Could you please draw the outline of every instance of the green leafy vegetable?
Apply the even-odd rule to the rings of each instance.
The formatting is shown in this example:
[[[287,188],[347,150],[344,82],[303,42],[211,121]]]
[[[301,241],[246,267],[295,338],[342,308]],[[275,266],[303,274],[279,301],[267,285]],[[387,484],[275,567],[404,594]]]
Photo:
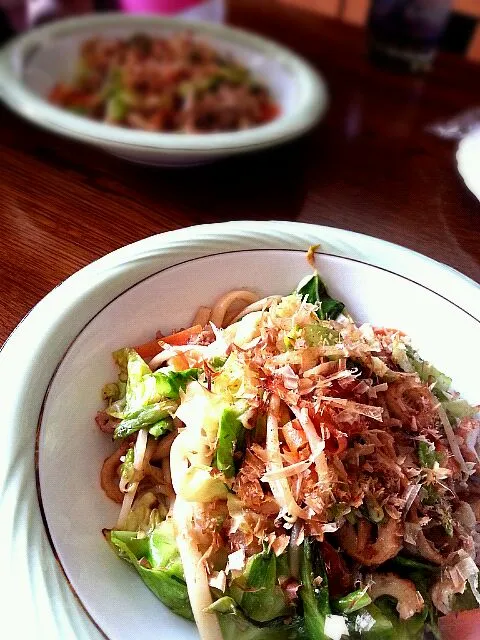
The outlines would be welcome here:
[[[362,609],[348,616],[348,620],[347,624],[349,631],[349,637],[356,639],[369,640],[394,640],[394,627],[392,622],[375,604],[371,603]]]
[[[454,533],[453,524],[453,519],[451,511],[451,508],[444,500],[442,505],[441,503],[437,508],[437,512],[440,516],[440,521],[446,533],[449,537],[453,537],[453,531]]]
[[[466,401],[462,399],[454,399],[442,403],[443,407],[446,411],[448,418],[455,424],[456,419],[461,419],[467,417],[473,417],[478,411],[478,407],[473,407]]]
[[[447,393],[451,385],[451,379],[419,356],[408,344],[406,347],[406,354],[411,365],[420,377],[421,381],[429,384],[436,383],[432,390],[433,392],[440,401],[444,401],[449,399]]]
[[[149,427],[151,435],[158,437],[173,429],[173,424],[170,419],[177,409],[180,390],[184,390],[189,381],[197,379],[199,369],[189,369],[184,371],[152,372],[146,363],[134,349],[125,348],[114,352],[113,356],[120,370],[118,383],[111,384],[104,386],[104,395],[112,400],[106,410],[108,414],[121,420],[115,430],[114,435],[116,439],[126,437],[142,428]]]
[[[222,471],[227,478],[235,476],[235,470],[233,457],[238,441],[243,434],[244,428],[238,416],[238,412],[232,408],[225,408],[220,419],[218,435],[218,443],[214,461],[214,465],[218,470]]]
[[[335,319],[344,310],[345,304],[331,297],[328,293],[325,285],[316,271],[308,280],[303,280],[297,288],[297,292],[303,297],[307,296],[307,301],[312,304],[320,304],[317,313],[318,317],[322,320],[331,319]]]
[[[216,477],[211,474],[211,467],[203,465],[191,465],[185,473],[184,479],[178,493],[187,501],[206,503],[218,499],[226,499],[228,495],[228,489],[221,477]]]
[[[280,619],[264,624],[256,624],[245,616],[230,596],[223,596],[208,607],[207,611],[217,613],[222,632],[223,640],[302,640],[304,637],[302,626],[302,621],[297,618],[287,624],[284,620]]]
[[[106,104],[106,112],[105,114],[108,121],[112,121],[117,122],[122,121],[128,113],[128,105],[124,99],[121,93],[118,93],[109,98]]]
[[[208,361],[208,364],[209,368],[213,370],[214,372],[218,372],[225,364],[227,360],[227,357],[217,356],[215,356]]]
[[[361,589],[350,593],[343,597],[335,600],[332,604],[332,608],[337,612],[347,614],[352,613],[369,605],[372,601],[369,595],[367,594],[365,589]]]
[[[234,581],[233,593],[236,595],[237,601],[246,615],[251,619],[258,622],[267,622],[285,614],[289,611],[284,594],[277,581],[277,558],[273,552],[265,550],[253,556],[248,561],[244,574]]]
[[[188,382],[198,378],[199,369],[190,369],[178,372],[172,371],[165,373],[158,371],[153,373],[145,362],[134,349],[125,348],[114,352],[113,356],[120,370],[119,379],[126,381],[125,395],[108,406],[106,411],[111,416],[122,419],[129,419],[136,418],[140,411],[151,405],[158,403],[163,400],[178,400],[180,389],[185,390]]]
[[[127,452],[125,456],[125,460],[122,465],[120,469],[122,478],[129,482],[132,480],[134,472],[134,448],[130,447]]]
[[[141,409],[147,404],[151,404],[159,400],[156,391],[156,382],[150,369],[144,360],[132,349],[126,348],[117,351],[113,353],[113,357],[119,368],[119,380],[126,383],[124,395],[106,409],[108,414],[121,419],[130,418],[136,416]]]
[[[440,462],[440,454],[437,453],[433,447],[433,444],[431,447],[427,442],[421,441],[418,444],[418,448],[417,453],[419,461],[422,467],[427,468],[433,468],[435,463],[436,462]]]
[[[157,438],[173,430],[173,426],[174,427],[172,418],[169,417],[161,419],[155,423],[149,428],[148,433],[154,437]]]
[[[417,560],[399,555],[392,562],[396,571],[400,576],[405,577],[413,581],[417,589],[423,597],[424,603],[424,609],[421,615],[425,615],[425,627],[432,632],[435,638],[439,639],[438,620],[438,614],[436,609],[431,600],[431,588],[434,582],[438,577],[440,571],[439,567]]]
[[[334,330],[327,325],[319,324],[315,324],[311,325],[307,325],[304,330],[305,332],[305,339],[308,345],[308,346],[329,345],[334,345],[338,343],[340,339],[340,335],[338,331]]]
[[[306,538],[303,544],[303,553],[301,565],[301,578],[302,586],[300,592],[300,596],[303,604],[306,636],[310,640],[326,640],[325,629],[325,620],[330,611],[328,584],[324,563],[319,551],[318,546]]]
[[[199,369],[194,368],[181,371],[169,371],[168,373],[156,372],[152,375],[156,378],[156,390],[161,398],[178,399],[179,395],[180,389],[184,391],[188,382],[198,379]]]
[[[469,583],[467,582],[465,590],[463,594],[454,594],[451,601],[452,609],[454,611],[462,611],[476,609],[480,607],[473,593]],[[478,589],[478,583],[477,586]]]
[[[194,620],[190,605],[179,554],[176,547],[172,529],[168,522],[164,522],[149,536],[137,540],[136,533],[128,531],[112,531],[107,534],[107,538],[115,551],[121,558],[133,565],[148,588],[168,607],[174,612],[187,619]]]
[[[122,91],[124,87],[123,83],[122,74],[122,69],[118,68],[111,68],[109,71],[108,76],[104,85],[101,92],[101,98],[107,99]]]
[[[175,412],[177,405],[173,402],[167,400],[146,406],[142,411],[138,412],[136,416],[132,418],[122,420],[116,427],[114,433],[114,439],[124,438],[139,430],[156,424]]]
[[[440,496],[437,490],[434,486],[430,484],[431,485],[423,485],[419,493],[419,496],[422,503],[423,504],[431,506],[436,504],[440,498]]]
[[[125,390],[123,385],[122,391],[118,383],[107,383],[102,390],[102,395],[105,400],[111,403],[117,400],[121,397]]]
[[[407,557],[399,554],[391,560],[391,565],[397,567],[406,571],[416,570],[417,571],[436,572],[440,569],[436,566],[419,560],[415,558]]]
[[[393,628],[393,637],[397,640],[423,640],[425,620],[428,614],[427,608],[425,606],[422,613],[416,614],[405,620],[400,619],[396,611],[396,604],[390,597],[384,596],[374,601],[377,607],[392,624]]]

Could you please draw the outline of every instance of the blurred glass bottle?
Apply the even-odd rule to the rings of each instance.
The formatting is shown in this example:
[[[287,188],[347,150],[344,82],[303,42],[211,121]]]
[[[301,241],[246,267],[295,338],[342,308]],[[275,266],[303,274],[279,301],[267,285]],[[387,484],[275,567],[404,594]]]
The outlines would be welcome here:
[[[383,66],[405,71],[420,72],[428,70],[431,66],[437,50],[438,44],[447,24],[451,8],[452,0],[372,0],[368,23],[369,52],[372,59]]]

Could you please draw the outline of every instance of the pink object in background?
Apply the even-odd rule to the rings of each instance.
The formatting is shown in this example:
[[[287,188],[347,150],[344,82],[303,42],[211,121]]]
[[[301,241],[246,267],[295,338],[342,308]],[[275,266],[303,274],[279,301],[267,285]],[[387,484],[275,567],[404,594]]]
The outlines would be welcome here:
[[[118,0],[118,8],[127,13],[147,13],[179,15],[196,19],[218,22],[223,22],[225,10],[223,0]]]
[[[119,0],[119,8],[126,12],[142,13],[159,13],[170,14],[178,13],[193,6],[204,3],[201,0]]]

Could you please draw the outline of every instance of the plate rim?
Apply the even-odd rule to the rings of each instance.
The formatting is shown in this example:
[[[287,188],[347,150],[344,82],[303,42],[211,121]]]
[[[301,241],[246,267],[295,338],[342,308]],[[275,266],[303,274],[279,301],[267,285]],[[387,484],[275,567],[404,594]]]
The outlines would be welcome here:
[[[35,124],[69,137],[92,144],[109,146],[119,149],[140,149],[153,152],[159,151],[169,154],[195,152],[208,153],[258,148],[281,143],[301,135],[311,128],[325,113],[328,103],[328,90],[324,78],[308,61],[285,46],[251,31],[227,25],[173,17],[141,14],[122,14],[107,12],[79,17],[60,19],[15,37],[0,49],[0,97],[10,108]],[[301,100],[292,113],[280,116],[270,123],[238,132],[231,132],[207,134],[183,134],[151,132],[128,129],[94,121],[68,112],[47,102],[25,86],[14,69],[14,56],[28,55],[29,50],[50,38],[101,26],[120,27],[134,24],[158,24],[159,28],[171,28],[175,30],[191,29],[199,34],[222,40],[230,40],[269,58],[275,58],[277,62],[294,73],[301,90]]]
[[[463,300],[469,313],[480,319],[480,286],[466,276],[425,256],[391,243],[345,230],[302,223],[241,221],[194,226],[146,238],[108,254],[75,273],[41,300],[14,330],[0,352],[0,373],[6,381],[0,391],[7,429],[5,445],[0,451],[0,497],[1,523],[6,526],[5,567],[16,570],[16,586],[36,596],[29,600],[23,623],[27,624],[29,612],[34,638],[38,629],[51,629],[50,637],[78,637],[95,639],[102,638],[72,595],[54,558],[43,527],[35,490],[33,462],[35,431],[30,425],[36,425],[47,384],[71,340],[67,334],[52,338],[59,326],[69,321],[68,332],[85,324],[82,314],[89,318],[103,306],[102,299],[109,301],[126,288],[125,282],[135,283],[156,272],[160,263],[176,265],[187,256],[198,257],[244,248],[296,248],[304,250],[311,244],[322,243],[321,252],[342,256],[358,257],[364,263],[366,255],[372,257],[373,266],[383,265],[400,275],[410,271],[419,275],[415,280],[423,285],[426,280],[435,283],[441,274],[442,290],[451,291],[456,302]],[[38,376],[38,389],[29,390],[28,382],[36,372]],[[59,316],[52,321],[51,310],[59,308]],[[29,361],[22,361],[21,354],[27,352],[32,356]],[[30,557],[24,558],[26,549],[30,549]],[[12,610],[15,597],[12,590]]]

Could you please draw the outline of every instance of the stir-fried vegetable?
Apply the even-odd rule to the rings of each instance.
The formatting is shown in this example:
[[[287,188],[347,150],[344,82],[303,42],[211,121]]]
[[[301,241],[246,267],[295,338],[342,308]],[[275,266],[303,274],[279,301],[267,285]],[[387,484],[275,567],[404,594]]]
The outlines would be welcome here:
[[[304,281],[301,282],[296,291],[303,297],[306,297],[308,302],[312,304],[319,304],[317,311],[317,315],[321,320],[330,319],[336,319],[345,307],[344,303],[334,299],[328,293],[325,285],[316,272],[315,274]]]
[[[104,396],[113,400],[106,410],[108,414],[122,420],[116,425],[114,437],[118,439],[124,438],[143,428],[148,427],[151,435],[158,437],[169,431],[173,428],[173,424],[169,416],[173,416],[178,406],[180,390],[185,390],[187,383],[198,378],[198,369],[189,369],[181,371],[152,372],[146,363],[134,349],[125,349],[115,352],[114,357],[120,368],[119,382],[122,386],[123,395],[119,397],[120,390],[118,385],[109,385],[104,390]]]
[[[258,622],[268,622],[289,612],[284,594],[278,583],[277,560],[274,553],[265,550],[249,559],[244,573],[233,582],[233,592],[237,594],[238,602],[247,617]]]
[[[218,442],[215,457],[215,466],[224,473],[226,477],[233,477],[235,473],[234,462],[234,453],[238,442],[242,437],[244,428],[238,416],[238,412],[231,408],[226,408],[223,412],[220,421],[218,436]]]
[[[350,593],[338,599],[333,602],[333,609],[340,613],[348,614],[363,608],[370,604],[372,600],[364,588]]]
[[[187,590],[183,575],[183,571],[173,535],[173,531],[168,522],[164,522],[146,538],[138,539],[135,532],[125,531],[114,531],[106,532],[107,538],[118,555],[123,559],[133,565],[146,585],[163,603],[180,616],[193,620],[193,616],[189,602]]]
[[[325,627],[326,616],[330,614],[328,584],[327,577],[323,561],[321,557],[317,546],[307,539],[303,544],[303,554],[301,566],[301,577],[302,581],[301,594],[301,598],[303,605],[306,636],[310,640],[326,640]]]
[[[255,78],[249,69],[229,55],[216,51],[208,42],[200,40],[189,31],[156,36],[140,33],[128,38],[109,38],[97,36],[83,42],[80,47],[77,71],[70,82],[57,83],[48,97],[52,103],[84,116],[111,124],[143,130],[182,133],[206,133],[224,131],[235,131],[265,124],[277,116],[279,109],[266,85],[259,79]],[[186,344],[179,332],[170,344]]]
[[[233,599],[227,596],[219,598],[210,608],[210,611],[218,614],[224,640],[267,640],[301,640],[303,636],[302,620],[294,619],[291,623],[286,623],[280,619],[260,626],[248,619],[240,610]]]
[[[124,438],[145,427],[149,427],[149,431],[154,435],[161,435],[173,427],[171,420],[167,420],[167,417],[173,414],[176,408],[176,404],[170,401],[162,401],[152,404],[146,405],[144,409],[139,411],[136,416],[131,418],[122,420],[116,427],[114,435],[116,439]]]
[[[400,330],[356,324],[315,272],[291,294],[260,299],[244,289],[225,294],[211,310],[203,306],[190,328],[136,347],[117,350],[113,356],[119,368],[119,380],[104,387],[105,410],[98,413],[96,423],[120,445],[102,466],[101,483],[108,496],[122,505],[117,526],[106,534],[117,554],[132,564],[151,590],[171,609],[196,621],[202,640],[418,640],[451,638],[452,628],[470,631],[480,604],[479,569],[474,558],[480,557],[479,519],[480,425],[477,407],[471,406],[452,389],[452,381],[416,353]],[[452,616],[459,609],[464,617]]]

